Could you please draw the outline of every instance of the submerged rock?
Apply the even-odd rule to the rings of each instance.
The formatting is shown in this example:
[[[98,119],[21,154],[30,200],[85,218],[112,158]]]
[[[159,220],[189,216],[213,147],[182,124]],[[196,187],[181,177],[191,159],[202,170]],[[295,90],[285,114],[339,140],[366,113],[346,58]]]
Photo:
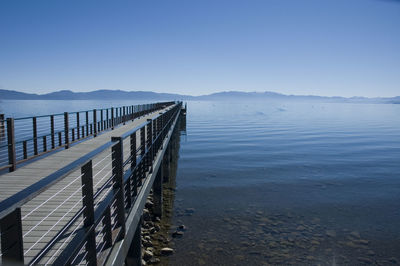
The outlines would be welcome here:
[[[186,231],[186,226],[184,225],[180,225],[176,228],[180,231]]]
[[[373,264],[373,261],[369,258],[363,257],[359,257],[358,260],[359,261],[366,264]]]
[[[327,230],[326,233],[327,236],[332,237],[336,237],[336,232],[333,230]]]
[[[357,238],[361,238],[360,233],[356,231],[352,231],[350,234],[350,236]]]
[[[181,231],[175,231],[172,235],[172,237],[177,238],[182,237],[184,233]]]
[[[162,248],[161,251],[161,255],[167,256],[173,254],[174,252],[175,251],[171,248],[165,247],[167,248]]]
[[[187,208],[186,210],[185,208],[185,213],[188,214],[192,214],[196,211],[195,210],[194,208]]]
[[[143,255],[143,259],[146,261],[149,261],[154,256],[152,252],[148,250],[146,250]]]

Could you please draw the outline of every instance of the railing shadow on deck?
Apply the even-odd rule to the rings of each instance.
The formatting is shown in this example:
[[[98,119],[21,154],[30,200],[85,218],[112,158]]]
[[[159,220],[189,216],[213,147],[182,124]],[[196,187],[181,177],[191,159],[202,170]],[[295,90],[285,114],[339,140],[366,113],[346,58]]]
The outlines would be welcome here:
[[[2,263],[50,264],[63,265],[86,263],[90,265],[103,264],[107,258],[114,243],[124,238],[126,216],[130,212],[144,181],[152,173],[153,162],[163,147],[164,141],[174,128],[182,107],[182,102],[178,102],[171,108],[150,119],[121,136],[115,137],[100,147],[0,203],[0,211],[1,251]],[[50,197],[27,210],[22,211],[25,205],[43,192],[51,190],[54,184],[66,183],[62,188],[52,192]],[[107,171],[110,166],[110,171],[99,177],[102,170]],[[102,167],[101,171],[94,172],[95,167]],[[57,195],[64,195],[60,200]],[[30,238],[29,242],[23,241]]]

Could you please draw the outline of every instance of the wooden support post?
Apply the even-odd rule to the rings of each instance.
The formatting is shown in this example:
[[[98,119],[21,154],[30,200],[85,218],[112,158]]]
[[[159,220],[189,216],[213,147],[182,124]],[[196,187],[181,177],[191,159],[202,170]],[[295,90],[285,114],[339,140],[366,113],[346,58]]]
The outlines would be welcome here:
[[[154,215],[161,218],[162,216],[162,167],[160,167],[157,172],[156,177],[153,184],[153,203],[154,203],[153,207],[153,211]]]
[[[54,149],[55,147],[55,132],[54,119],[54,115],[51,115],[50,118],[50,123],[51,139],[51,148]]]
[[[162,168],[163,174],[162,172],[163,182],[165,183],[169,182],[170,173],[170,162],[168,156],[169,154],[168,147],[166,151],[164,154],[164,156],[162,162]]]
[[[128,266],[141,266],[142,264],[142,253],[141,246],[142,248],[141,239],[141,229],[142,219],[140,219],[136,228],[134,236],[126,257],[125,264]]]
[[[12,118],[7,118],[7,130],[8,148],[8,152],[9,164],[12,166],[9,168],[9,172],[15,171],[16,169],[16,160],[15,141],[14,121],[14,119]]]
[[[69,121],[68,112],[64,112],[64,132],[65,136],[64,134],[65,140],[65,148],[68,149],[69,147]]]
[[[123,176],[123,139],[120,137],[112,137],[111,140],[116,143],[112,146],[112,164],[114,184],[113,185],[113,189],[116,201],[115,205],[116,207],[116,223],[121,229],[118,240],[122,239],[125,235],[125,202]]]
[[[88,236],[86,240],[86,244],[85,248],[87,253],[86,257],[86,261],[87,261],[89,265],[97,265],[96,244],[96,240],[94,222],[94,211],[93,188],[93,177],[92,162],[91,160],[83,166],[82,166],[81,170],[82,178],[81,176],[82,184],[82,204],[84,208],[83,214],[84,218],[84,226],[88,233]]]
[[[20,208],[16,208],[15,210],[4,217],[0,220],[1,238],[1,242],[2,264],[7,265],[24,264],[24,255],[22,231],[21,210]]]
[[[38,155],[38,149],[37,132],[37,118],[35,117],[32,118],[33,134],[33,139],[34,151],[34,155]]]

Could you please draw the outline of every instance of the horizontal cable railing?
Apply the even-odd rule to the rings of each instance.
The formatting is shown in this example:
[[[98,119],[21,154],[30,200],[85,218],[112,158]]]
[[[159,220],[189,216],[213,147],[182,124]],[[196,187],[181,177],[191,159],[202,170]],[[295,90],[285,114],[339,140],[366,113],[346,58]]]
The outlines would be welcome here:
[[[66,265],[82,263],[92,265],[103,264],[106,260],[114,243],[122,239],[125,234],[125,222],[127,215],[131,210],[144,183],[153,170],[153,163],[159,153],[163,148],[163,144],[168,135],[174,128],[183,104],[179,102],[119,137],[112,137],[110,141],[88,154],[78,159],[67,166],[44,178],[41,184],[23,195],[16,195],[0,203],[0,231],[1,243],[7,243],[1,246],[2,263],[11,261],[22,262],[26,264],[46,264]]]
[[[5,118],[3,114],[0,114],[0,170],[8,169],[13,172],[19,164],[53,150],[63,147],[67,148],[72,144],[83,139],[90,137],[96,137],[100,132],[111,129],[128,121],[166,107],[171,105],[175,102],[160,102],[150,104],[126,106],[103,109],[96,109],[88,111],[68,112],[50,115],[16,118]]]

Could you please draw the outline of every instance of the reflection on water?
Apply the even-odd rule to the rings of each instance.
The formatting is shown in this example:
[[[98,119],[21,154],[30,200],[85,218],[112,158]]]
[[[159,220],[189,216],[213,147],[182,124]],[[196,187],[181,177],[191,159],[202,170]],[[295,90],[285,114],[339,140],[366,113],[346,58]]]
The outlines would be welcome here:
[[[187,134],[182,140],[178,170],[174,220],[175,225],[183,223],[188,229],[182,238],[173,240],[177,252],[169,258],[169,265],[270,265],[361,265],[365,264],[388,265],[400,263],[400,178],[400,107],[393,105],[377,105],[325,103],[273,102],[237,103],[188,103]],[[184,211],[192,207],[195,211],[192,215]]]

